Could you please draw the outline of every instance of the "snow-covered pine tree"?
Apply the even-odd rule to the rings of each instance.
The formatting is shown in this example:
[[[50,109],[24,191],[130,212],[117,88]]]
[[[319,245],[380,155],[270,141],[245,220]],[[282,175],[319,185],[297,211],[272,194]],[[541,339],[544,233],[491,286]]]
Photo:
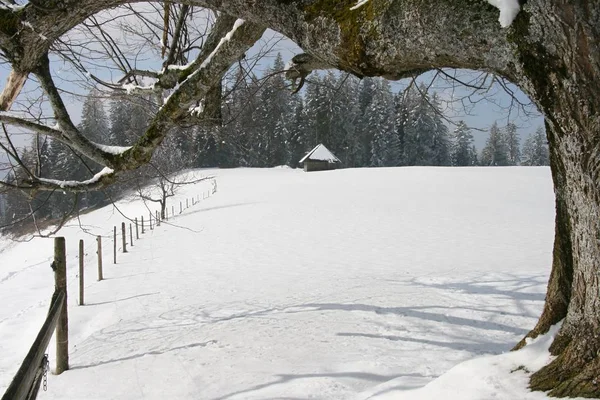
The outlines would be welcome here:
[[[474,158],[473,143],[473,137],[470,130],[465,121],[462,120],[458,122],[452,136],[452,146],[451,157],[453,166],[471,166],[476,164],[476,158]]]
[[[260,137],[261,141],[264,145],[262,149],[262,158],[265,166],[271,167],[284,164],[286,160],[286,142],[289,135],[289,127],[291,119],[290,101],[289,100],[290,93],[285,87],[284,77],[280,72],[284,70],[284,63],[280,53],[278,53],[273,65],[267,72],[269,76],[264,84],[260,93],[261,102],[259,107],[256,111],[260,116],[259,124],[257,128],[257,133]]]
[[[451,146],[448,127],[444,123],[442,116],[441,103],[438,95],[435,91],[430,99],[430,106],[428,111],[432,113],[431,118],[433,122],[433,132],[431,146],[431,151],[432,157],[430,165],[439,166],[447,166],[451,165],[450,150]]]
[[[517,130],[517,126],[513,123],[508,123],[504,129],[503,133],[505,142],[507,147],[508,157],[508,165],[519,165],[521,159],[520,142],[520,138]]]
[[[408,118],[408,113],[407,106],[404,100],[404,96],[401,92],[394,95],[394,144],[398,146],[393,151],[398,155],[395,165],[400,166],[407,165],[406,154],[406,144],[405,129]]]
[[[286,163],[291,167],[296,168],[300,160],[308,150],[308,146],[306,143],[307,123],[307,117],[304,106],[304,99],[299,95],[290,97],[290,108],[292,113],[286,149]]]
[[[522,165],[529,166],[542,166],[549,165],[549,153],[547,141],[544,129],[540,126],[533,135],[528,138],[524,143],[522,153]]]
[[[113,143],[110,133],[110,124],[104,107],[104,103],[100,92],[94,89],[92,89],[85,98],[82,109],[81,121],[78,127],[81,133],[90,140],[96,143],[102,144]]]
[[[505,138],[496,122],[490,127],[490,135],[482,152],[481,159],[481,165],[486,166],[504,166],[509,165],[509,160],[508,147],[506,143]]]
[[[344,165],[354,165],[354,158],[353,153],[355,148],[354,143],[358,140],[357,135],[356,125],[360,116],[358,109],[357,97],[358,93],[358,79],[348,74],[337,74],[334,83],[334,87],[330,94],[330,105],[331,114],[330,137],[328,148],[341,159]]]
[[[259,135],[261,123],[261,112],[256,112],[262,108],[260,98],[261,83],[254,75],[250,74],[240,68],[236,73],[234,80],[228,86],[226,91],[228,95],[223,106],[224,123],[222,128],[211,131],[217,146],[219,165],[230,167],[236,166],[253,167],[264,166],[263,154],[266,147],[264,139]]]
[[[423,84],[418,88],[413,86],[409,88],[405,96],[405,100],[408,116],[405,126],[405,147],[407,161],[407,165],[443,165],[449,158],[448,156],[449,148],[447,140],[447,130],[441,121],[439,110],[434,109],[434,105],[432,105],[432,99],[427,93],[427,89]]]
[[[354,147],[361,152],[356,154],[356,163],[360,166],[368,166],[370,162],[372,153],[371,145],[372,146],[374,132],[369,125],[368,109],[373,100],[375,93],[375,79],[368,77],[363,79],[360,83],[358,91],[358,104],[359,116],[356,127],[356,136],[359,142]]]
[[[368,126],[372,131],[373,135],[371,147],[371,155],[370,166],[379,167],[394,165],[399,156],[395,151],[399,148],[395,140],[393,125],[394,111],[393,97],[389,83],[380,78],[375,80],[375,91],[371,103],[367,109]]]

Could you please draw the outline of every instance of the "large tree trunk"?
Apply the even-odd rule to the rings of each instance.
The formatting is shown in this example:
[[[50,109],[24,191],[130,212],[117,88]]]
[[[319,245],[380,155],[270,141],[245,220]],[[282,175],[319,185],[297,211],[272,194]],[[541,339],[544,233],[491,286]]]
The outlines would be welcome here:
[[[538,31],[539,41],[519,46],[519,54],[529,94],[536,100],[546,117],[546,124],[551,153],[551,162],[556,198],[556,229],[552,271],[543,313],[536,327],[528,336],[534,336],[547,331],[549,326],[564,319],[561,329],[549,350],[558,357],[550,364],[532,376],[531,388],[541,390],[551,390],[550,395],[567,396],[600,397],[600,152],[600,22],[598,4],[584,1],[559,3],[547,1],[534,4],[531,11],[522,16],[515,27],[520,40],[525,37],[524,29]]]
[[[313,68],[325,67],[338,68],[362,76],[382,76],[393,79],[412,76],[433,68],[448,67],[477,69],[493,72],[511,79],[527,93],[545,115],[556,198],[556,227],[552,269],[544,311],[538,324],[529,336],[545,333],[551,325],[563,320],[563,325],[551,348],[556,358],[551,364],[534,374],[531,381],[532,388],[551,391],[551,395],[600,397],[600,134],[600,2],[590,0],[528,0],[511,27],[502,30],[497,21],[499,11],[483,0],[370,0],[356,10],[350,9],[358,0],[185,0],[190,4],[207,6],[279,31],[298,43],[308,54],[301,61],[301,78]],[[51,42],[87,16],[105,8],[128,2],[124,0],[36,0],[36,7],[29,5],[22,11],[12,14],[0,8],[0,46],[16,70],[23,73],[32,72],[45,57]],[[27,24],[35,26],[35,30],[21,28]]]

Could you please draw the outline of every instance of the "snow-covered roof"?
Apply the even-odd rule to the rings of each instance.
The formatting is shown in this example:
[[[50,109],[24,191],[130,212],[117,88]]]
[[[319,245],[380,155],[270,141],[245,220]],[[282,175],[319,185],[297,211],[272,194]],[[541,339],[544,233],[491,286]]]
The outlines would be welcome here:
[[[320,161],[326,161],[330,163],[341,162],[337,157],[322,144],[319,144],[314,148],[305,156],[300,160],[300,164],[307,160]]]

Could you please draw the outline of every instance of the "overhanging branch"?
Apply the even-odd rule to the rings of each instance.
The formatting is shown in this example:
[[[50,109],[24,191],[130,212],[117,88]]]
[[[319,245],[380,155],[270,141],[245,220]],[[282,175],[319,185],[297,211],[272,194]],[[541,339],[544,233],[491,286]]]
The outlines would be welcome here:
[[[224,74],[263,34],[265,27],[243,21],[223,14],[217,20],[203,48],[195,61],[183,69],[172,69],[177,79],[177,87],[156,114],[145,133],[131,148],[120,154],[108,153],[82,135],[72,121],[51,76],[48,57],[44,57],[35,72],[48,96],[58,124],[55,128],[29,121],[7,113],[0,113],[0,121],[14,124],[57,139],[67,144],[81,154],[106,167],[103,171],[90,180],[82,181],[68,181],[50,180],[35,176],[31,176],[15,184],[18,188],[26,191],[49,190],[67,190],[76,192],[98,189],[114,182],[118,173],[135,169],[149,162],[153,153],[176,123],[184,120],[190,115],[191,107],[201,101],[219,85]]]
[[[178,78],[179,86],[170,96],[151,122],[145,134],[135,143],[133,147],[116,158],[114,165],[116,171],[131,170],[149,162],[154,151],[166,136],[173,124],[185,120],[190,113],[190,108],[203,99],[212,88],[219,83],[222,77],[232,64],[236,61],[261,37],[265,30],[262,26],[238,20],[223,14],[217,20],[198,58],[185,69],[178,71]]]

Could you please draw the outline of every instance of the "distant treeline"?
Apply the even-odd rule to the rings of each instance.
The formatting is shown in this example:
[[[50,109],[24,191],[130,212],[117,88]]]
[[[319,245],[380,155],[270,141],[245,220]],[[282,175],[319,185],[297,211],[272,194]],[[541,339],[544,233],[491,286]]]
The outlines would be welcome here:
[[[168,175],[186,168],[211,167],[270,167],[282,165],[296,167],[303,155],[317,144],[323,143],[348,167],[437,166],[469,166],[548,165],[549,159],[545,133],[541,127],[521,145],[516,125],[509,124],[501,128],[495,124],[490,128],[489,139],[480,154],[474,146],[472,132],[462,120],[450,129],[443,115],[439,96],[423,86],[413,85],[403,92],[394,94],[387,80],[371,78],[359,79],[332,73],[311,76],[303,92],[292,95],[282,74],[285,65],[279,55],[263,78],[245,75],[240,72],[226,85],[221,108],[222,125],[209,127],[193,124],[175,129],[153,157],[152,165],[123,176],[119,183],[104,191],[76,194],[58,191],[37,193],[31,198],[18,191],[10,191],[0,194],[0,226],[35,218],[40,221],[59,218],[74,211],[106,204],[159,175]],[[144,131],[157,106],[150,98],[107,98],[92,90],[83,105],[80,129],[92,142],[123,147],[132,144]],[[100,170],[100,166],[78,157],[66,146],[37,135],[22,156],[25,166],[45,178],[64,180],[86,180]],[[11,172],[10,179],[26,172],[20,165]]]

